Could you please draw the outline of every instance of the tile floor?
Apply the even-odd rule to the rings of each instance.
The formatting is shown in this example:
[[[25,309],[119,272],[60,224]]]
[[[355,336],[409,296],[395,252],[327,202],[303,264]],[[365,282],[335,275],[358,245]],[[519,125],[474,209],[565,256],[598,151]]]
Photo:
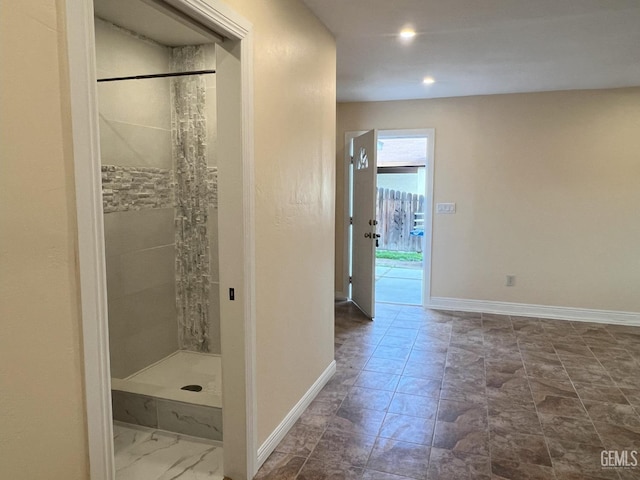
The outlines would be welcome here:
[[[640,450],[640,328],[554,320],[456,312],[425,311],[418,307],[378,304],[376,321],[368,322],[348,303],[336,304],[336,373],[258,472],[256,480],[343,480],[476,479],[553,480],[640,479],[640,467],[608,469],[601,468],[602,450]]]
[[[116,423],[114,427],[114,450],[116,473],[116,480],[223,480],[222,465],[222,448],[219,442],[215,442],[193,438],[147,428],[121,424]]]

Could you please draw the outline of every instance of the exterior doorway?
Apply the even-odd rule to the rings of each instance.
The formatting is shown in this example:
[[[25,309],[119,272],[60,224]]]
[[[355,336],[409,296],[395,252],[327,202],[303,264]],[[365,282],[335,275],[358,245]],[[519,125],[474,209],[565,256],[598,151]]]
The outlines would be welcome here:
[[[376,217],[380,236],[376,253],[376,276],[375,280],[376,298],[378,302],[423,305],[424,251],[424,222],[426,190],[427,136],[397,136],[393,133],[381,132],[378,141],[376,209]]]
[[[434,129],[418,129],[414,130],[381,130],[376,132],[376,172],[373,193],[375,200],[375,218],[376,240],[374,266],[374,279],[364,279],[366,284],[371,286],[374,303],[394,303],[423,306],[430,298],[431,232],[433,201],[433,171]],[[362,280],[353,275],[354,265],[361,257],[354,254],[353,211],[354,195],[352,158],[354,154],[353,139],[360,136],[365,132],[348,132],[345,139],[347,156],[345,169],[348,200],[346,204],[348,209],[345,244],[348,260],[345,275],[347,298],[353,299],[353,282]]]

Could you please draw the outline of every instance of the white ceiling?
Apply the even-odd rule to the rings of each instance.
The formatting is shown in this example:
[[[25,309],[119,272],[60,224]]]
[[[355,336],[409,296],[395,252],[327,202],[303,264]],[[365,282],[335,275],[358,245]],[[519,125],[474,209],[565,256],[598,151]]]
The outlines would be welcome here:
[[[374,101],[574,89],[608,88],[640,85],[640,0],[303,0],[334,34],[337,41],[337,81],[338,101]],[[396,34],[406,26],[413,27],[419,34],[409,43],[402,43]],[[425,76],[432,76],[437,82],[428,86],[421,82]]]
[[[94,12],[97,17],[154,40],[161,44],[172,47],[210,43],[220,40],[213,33],[196,24],[161,1],[147,0],[94,0]]]

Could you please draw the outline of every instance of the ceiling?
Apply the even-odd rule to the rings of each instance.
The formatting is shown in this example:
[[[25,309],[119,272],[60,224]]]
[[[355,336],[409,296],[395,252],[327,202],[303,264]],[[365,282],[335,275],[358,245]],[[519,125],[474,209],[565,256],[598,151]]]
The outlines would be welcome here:
[[[337,96],[339,102],[392,100],[573,89],[609,88],[640,85],[640,0],[303,0],[337,38]],[[418,34],[410,41],[400,41],[398,34],[404,27],[412,27]],[[435,84],[426,85],[421,82],[426,75],[435,78]]]
[[[144,0],[94,0],[94,10],[95,16],[156,41],[161,44],[172,47],[204,44],[219,41],[219,37],[202,27],[196,24],[184,15],[176,11],[162,1]]]

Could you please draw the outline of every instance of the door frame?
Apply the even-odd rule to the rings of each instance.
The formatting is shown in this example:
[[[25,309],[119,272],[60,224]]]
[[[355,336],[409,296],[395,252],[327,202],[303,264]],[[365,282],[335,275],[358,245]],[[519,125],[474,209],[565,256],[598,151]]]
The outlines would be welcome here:
[[[232,204],[220,218],[220,245],[227,245],[232,260],[220,266],[220,292],[232,287],[236,289],[236,302],[221,297],[221,332],[223,380],[223,422],[226,430],[223,450],[225,475],[241,480],[252,478],[257,469],[257,440],[255,366],[255,256],[253,89],[253,25],[219,0],[164,0],[170,5],[207,27],[223,34],[228,39],[224,45],[225,59],[217,68],[221,81],[237,87],[217,109],[231,116],[233,128],[228,129],[233,138],[223,147],[230,158],[227,163],[218,165],[221,176],[224,171],[232,184],[218,192],[220,207]],[[93,0],[65,1],[67,54],[70,90],[71,141],[74,161],[76,216],[78,235],[78,270],[80,286],[84,364],[84,380],[90,473],[92,480],[113,480],[115,476],[114,464],[105,259],[97,100]],[[228,224],[235,226],[235,231],[229,231]]]
[[[429,305],[431,300],[433,229],[435,170],[435,128],[405,129],[377,128],[379,138],[391,136],[423,136],[427,138],[427,160],[425,182],[425,233],[428,229],[429,234],[423,237],[423,278],[422,307]],[[344,231],[343,240],[343,291],[335,295],[346,299],[350,298],[350,289],[349,278],[352,259],[350,246],[351,242],[350,216],[351,188],[350,170],[351,158],[350,152],[353,139],[369,130],[345,131],[343,175],[344,175],[343,192],[343,227]]]

